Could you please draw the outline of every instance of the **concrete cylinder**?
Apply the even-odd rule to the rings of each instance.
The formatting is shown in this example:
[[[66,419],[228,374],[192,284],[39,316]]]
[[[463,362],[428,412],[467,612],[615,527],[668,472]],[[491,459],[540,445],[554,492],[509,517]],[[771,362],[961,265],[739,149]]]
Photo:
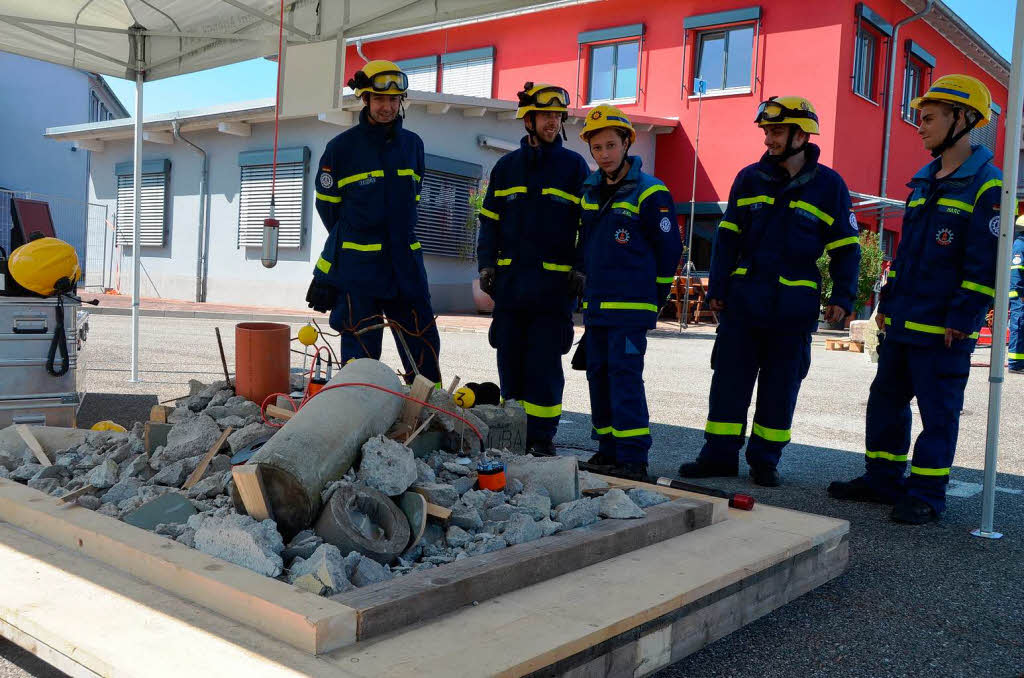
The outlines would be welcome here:
[[[376,389],[361,387],[327,389],[307,402],[248,462],[260,464],[266,492],[279,528],[286,538],[310,526],[321,510],[321,493],[328,483],[341,478],[357,461],[362,446],[370,437],[387,433],[402,410],[403,399]],[[383,363],[370,359],[359,359],[348,364],[335,375],[328,385],[357,382],[374,384],[399,392],[402,387],[396,374]]]

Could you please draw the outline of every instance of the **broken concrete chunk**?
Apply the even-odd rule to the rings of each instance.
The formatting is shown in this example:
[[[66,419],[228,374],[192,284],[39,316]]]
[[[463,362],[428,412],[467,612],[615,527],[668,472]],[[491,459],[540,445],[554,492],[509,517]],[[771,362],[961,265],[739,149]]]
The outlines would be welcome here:
[[[43,467],[37,463],[25,463],[13,470],[11,474],[11,478],[18,481],[26,482],[35,476]]]
[[[52,478],[30,479],[27,483],[28,487],[35,489],[46,494],[50,494],[61,487],[59,479],[50,477]]]
[[[120,514],[120,512],[115,504],[103,504],[96,511],[97,513],[109,516],[110,517],[117,518]]]
[[[541,520],[550,515],[551,505],[551,501],[550,497],[535,493],[526,493],[520,494],[513,498],[513,504],[529,512],[534,520]]]
[[[152,477],[154,472],[149,465],[149,458],[143,453],[132,458],[120,465],[119,476],[119,482],[129,478],[137,478],[144,481]]]
[[[368,440],[362,447],[362,456],[357,477],[368,486],[390,496],[401,495],[416,481],[418,471],[412,450],[398,442],[382,436],[376,436]]]
[[[187,528],[176,539],[176,541],[185,545],[191,548],[195,548],[194,538],[196,533],[195,529]]]
[[[267,576],[276,577],[283,571],[283,562],[280,554],[284,548],[283,540],[277,530],[276,524],[272,520],[256,521],[251,517],[238,514],[230,514],[220,517],[211,516],[205,518],[195,534],[195,548],[209,554],[223,559]]]
[[[119,464],[129,458],[133,452],[133,446],[131,441],[126,441],[113,448],[113,449],[107,456],[107,458]]]
[[[468,465],[459,464],[454,462],[445,462],[442,467],[449,472],[459,476],[470,476],[473,472]]]
[[[242,426],[236,426],[237,429],[227,439],[232,455],[251,445],[258,442],[268,440],[278,430],[274,428],[261,423]]]
[[[543,530],[541,526],[533,520],[530,516],[522,514],[514,514],[508,520],[502,533],[502,535],[509,545],[521,544],[541,538],[543,535]]]
[[[429,503],[445,507],[452,507],[459,499],[459,495],[453,486],[444,484],[430,483],[417,483],[412,486],[413,490],[423,495]]]
[[[579,478],[580,490],[601,489],[609,487],[608,483],[600,479],[596,475],[586,471],[578,471]]]
[[[470,490],[462,495],[462,503],[475,508],[479,510],[484,509],[489,497],[491,493],[486,490]]]
[[[464,494],[475,486],[476,482],[476,476],[471,476],[469,477],[460,477],[455,479],[451,484],[460,496]]]
[[[166,446],[160,451],[154,454],[151,463],[155,468],[160,468],[178,460],[205,454],[221,435],[221,429],[214,420],[205,414],[201,414],[189,420],[174,426],[168,433]]]
[[[199,481],[187,491],[187,497],[194,499],[198,499],[211,498],[224,493],[227,481],[230,480],[230,474],[217,473]]]
[[[546,517],[542,520],[537,522],[537,524],[541,529],[544,537],[550,536],[562,530],[563,528],[563,523],[553,521],[548,517]]]
[[[133,477],[129,477],[124,480],[117,483],[104,493],[101,498],[101,503],[112,503],[117,504],[129,498],[137,496],[143,484],[141,480]]]
[[[226,417],[220,418],[216,420],[217,425],[223,430],[230,426],[237,432],[246,426],[248,422],[247,418],[240,417],[231,415]]]
[[[642,518],[647,514],[631,500],[622,489],[615,488],[610,490],[599,498],[599,513],[603,518],[618,519]]]
[[[286,564],[297,558],[310,558],[320,545],[324,543],[323,539],[316,534],[313,530],[304,530],[296,535],[281,553],[283,559]]]
[[[172,424],[180,424],[196,417],[196,413],[192,412],[188,407],[182,406],[173,410],[167,417],[167,423]]]
[[[390,580],[393,576],[387,568],[371,558],[360,556],[359,560],[352,572],[351,581],[355,586],[360,587],[384,581]]]
[[[107,459],[92,470],[87,477],[87,482],[98,489],[103,489],[110,488],[118,482],[118,464],[111,459]]]
[[[331,595],[353,589],[353,585],[346,576],[345,561],[338,548],[330,544],[321,544],[306,560],[300,557],[295,559],[289,570],[288,581],[293,584],[319,595]]]
[[[416,460],[417,474],[416,483],[436,483],[436,475],[433,469],[421,459],[417,458]]]
[[[452,513],[449,521],[451,525],[455,525],[467,530],[479,528],[483,525],[483,521],[478,510],[475,508],[459,503],[452,506]]]
[[[642,509],[670,501],[668,497],[659,493],[641,488],[631,488],[626,493],[635,504]]]
[[[446,535],[446,541],[448,545],[454,548],[462,548],[471,541],[472,537],[470,534],[458,526],[453,525],[448,528]]]
[[[239,396],[234,396],[226,401],[224,405],[207,407],[203,414],[214,419],[220,419],[230,416],[235,416],[245,419],[253,416],[260,417],[260,405],[247,400],[243,397]]]
[[[180,487],[186,478],[188,473],[185,468],[185,464],[183,460],[179,460],[165,466],[152,477],[149,482],[152,484],[164,485],[176,487]]]
[[[599,520],[599,510],[600,506],[598,500],[586,498],[564,503],[554,507],[554,520],[563,524],[565,529],[572,529],[594,523]]]
[[[534,484],[545,488],[555,505],[576,500],[580,497],[580,493],[576,458],[572,456],[535,458],[531,457],[518,457],[509,461],[506,466],[506,478],[519,480],[527,488]]]
[[[159,523],[154,529],[155,533],[175,539],[183,533],[187,528],[187,524],[173,523]]]
[[[82,507],[91,510],[95,510],[101,507],[101,502],[99,498],[92,495],[83,495],[78,497],[77,504]]]
[[[208,406],[217,406],[224,405],[228,399],[234,396],[234,391],[231,389],[222,389],[215,394],[208,403]]]
[[[504,537],[498,536],[487,536],[484,540],[475,542],[469,545],[466,549],[466,553],[471,556],[480,555],[500,550],[507,547],[508,543]]]

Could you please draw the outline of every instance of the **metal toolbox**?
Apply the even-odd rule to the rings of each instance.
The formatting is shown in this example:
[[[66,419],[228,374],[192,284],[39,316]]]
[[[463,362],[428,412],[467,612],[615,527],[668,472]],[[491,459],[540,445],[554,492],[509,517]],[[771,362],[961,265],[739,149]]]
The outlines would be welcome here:
[[[38,398],[8,399],[0,399],[0,429],[4,428],[13,424],[27,424],[75,428],[77,412],[81,402],[79,394],[74,393]]]
[[[55,316],[56,300],[25,297],[0,297],[0,400],[74,393],[81,391],[83,371],[80,364],[79,304],[69,300],[64,302],[64,320],[70,368],[63,376],[55,377],[46,371],[47,356],[54,336],[56,321]],[[59,354],[54,362],[58,370],[62,364]]]

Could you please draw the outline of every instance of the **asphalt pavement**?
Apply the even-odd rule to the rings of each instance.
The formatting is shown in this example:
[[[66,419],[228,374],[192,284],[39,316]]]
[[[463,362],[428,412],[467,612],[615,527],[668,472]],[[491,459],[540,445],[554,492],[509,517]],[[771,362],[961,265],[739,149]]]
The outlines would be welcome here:
[[[1024,676],[1024,378],[1008,374],[1004,386],[995,526],[1006,535],[1000,540],[979,539],[969,533],[980,524],[988,391],[988,368],[972,368],[960,428],[960,437],[950,488],[949,508],[941,523],[920,527],[899,526],[889,520],[887,507],[829,500],[824,490],[832,479],[849,479],[863,472],[864,410],[875,367],[863,354],[825,351],[823,337],[816,337],[812,351],[812,366],[801,390],[790,443],[779,465],[784,485],[773,490],[752,485],[742,463],[740,478],[711,481],[715,486],[748,492],[764,503],[850,520],[850,568],[842,576],[656,674],[660,678],[719,676],[930,676]],[[143,318],[139,383],[129,383],[130,318],[119,316],[94,316],[84,355],[89,393],[82,411],[89,419],[110,418],[125,424],[148,413],[148,404],[187,394],[189,377],[208,382],[223,376],[213,328],[222,327],[230,366],[234,356],[232,320]],[[652,423],[651,473],[672,476],[680,463],[695,457],[701,445],[711,374],[709,363],[714,334],[708,327],[680,333],[658,331],[649,338],[645,376]],[[497,380],[493,351],[481,332],[442,332],[442,368],[446,381],[457,374],[465,381]],[[585,374],[571,371],[565,356],[566,383],[563,418],[556,441],[565,452],[597,449],[590,439],[589,401]],[[0,645],[0,677],[60,675],[17,664],[10,646]],[[398,365],[393,341],[386,338],[383,360]],[[980,348],[974,361],[988,362],[988,351]],[[921,427],[915,407],[914,436]],[[301,365],[304,357],[296,354],[292,364]]]

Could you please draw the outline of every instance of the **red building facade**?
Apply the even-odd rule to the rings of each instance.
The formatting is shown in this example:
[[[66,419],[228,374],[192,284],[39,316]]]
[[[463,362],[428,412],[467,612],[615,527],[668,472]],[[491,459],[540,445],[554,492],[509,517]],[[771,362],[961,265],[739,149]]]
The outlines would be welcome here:
[[[802,95],[814,102],[821,123],[821,161],[841,172],[852,192],[880,196],[888,59],[896,61],[886,196],[903,201],[906,181],[930,159],[918,140],[914,111],[906,104],[940,75],[959,71],[981,79],[991,90],[998,114],[991,127],[975,132],[975,142],[990,146],[1000,165],[1004,132],[1001,112],[1006,103],[1009,64],[938,0],[928,15],[894,30],[894,25],[925,7],[925,0],[832,0],[815,3],[804,0],[764,0],[755,6],[747,0],[596,0],[451,26],[369,42],[359,47],[367,59],[388,58],[413,71],[413,88],[514,100],[526,80],[566,86],[579,109],[610,100],[626,112],[679,119],[679,129],[658,139],[655,173],[666,182],[680,208],[681,220],[689,217],[698,116],[700,125],[695,197],[697,205],[694,256],[698,269],[710,253],[710,238],[736,172],[763,153],[763,135],[752,123],[758,103],[772,95]],[[883,249],[892,252],[898,239],[899,218],[888,217],[884,224]],[[364,62],[353,46],[347,54],[347,77]],[[693,91],[697,76],[707,84],[703,97]],[[876,218],[862,212],[864,224],[877,229]]]

